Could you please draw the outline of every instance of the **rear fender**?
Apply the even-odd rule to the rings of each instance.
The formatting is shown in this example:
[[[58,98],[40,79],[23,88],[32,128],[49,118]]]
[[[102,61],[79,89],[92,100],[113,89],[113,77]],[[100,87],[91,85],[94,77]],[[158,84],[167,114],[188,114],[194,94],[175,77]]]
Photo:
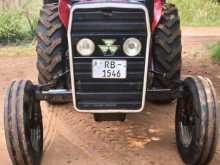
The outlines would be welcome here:
[[[70,11],[71,5],[69,4],[69,0],[59,0],[59,16],[61,21],[66,29],[68,28],[68,26]]]
[[[67,28],[68,26],[70,11],[71,5],[70,7],[69,0],[59,0],[59,15],[62,22],[65,27]],[[154,32],[159,22],[162,15],[162,1],[160,0],[154,0],[154,12],[153,16],[154,15],[152,24],[151,28],[152,26],[152,31]],[[123,1],[127,1],[125,0],[123,0]],[[120,1],[122,1],[120,0],[118,0]]]
[[[154,12],[153,16],[154,14],[152,25],[152,31],[154,32],[155,31],[157,27],[159,22],[162,15],[162,0],[154,0]]]

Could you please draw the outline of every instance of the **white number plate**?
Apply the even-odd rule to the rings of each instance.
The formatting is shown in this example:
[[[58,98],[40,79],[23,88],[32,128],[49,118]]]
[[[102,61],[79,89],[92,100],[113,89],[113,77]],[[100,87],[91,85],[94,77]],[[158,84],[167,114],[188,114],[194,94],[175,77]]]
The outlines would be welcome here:
[[[97,60],[93,60],[92,63],[92,78],[110,79],[125,79],[127,76],[127,61],[125,60],[109,60],[99,59]]]

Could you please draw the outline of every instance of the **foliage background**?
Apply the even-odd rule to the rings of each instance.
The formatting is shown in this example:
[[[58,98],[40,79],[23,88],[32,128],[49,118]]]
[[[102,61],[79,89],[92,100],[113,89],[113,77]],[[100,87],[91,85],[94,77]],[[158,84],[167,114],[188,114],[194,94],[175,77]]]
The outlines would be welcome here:
[[[5,43],[12,42],[16,42],[32,40],[34,38],[34,34],[35,28],[37,24],[39,16],[39,11],[42,5],[42,4],[41,0],[0,0],[0,43],[4,42]]]
[[[169,0],[169,2],[171,2],[177,5],[180,14],[182,25],[187,26],[220,26],[220,1],[218,0]]]
[[[6,43],[13,42],[18,43],[21,41],[29,41],[34,39],[34,30],[36,26],[38,19],[39,15],[39,11],[42,5],[42,0],[0,0],[0,43]],[[183,26],[220,26],[220,3],[216,2],[219,0],[166,0],[169,2],[176,4],[179,9],[180,16],[181,18],[181,22]]]

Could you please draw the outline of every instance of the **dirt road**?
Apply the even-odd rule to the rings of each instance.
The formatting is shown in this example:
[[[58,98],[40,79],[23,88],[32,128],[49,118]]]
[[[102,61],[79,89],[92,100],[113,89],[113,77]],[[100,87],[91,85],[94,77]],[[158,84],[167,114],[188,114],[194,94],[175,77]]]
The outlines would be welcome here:
[[[58,106],[50,106],[43,102],[44,120],[44,155],[42,165],[169,165],[181,165],[183,164],[176,150],[174,126],[175,103],[163,106],[147,104],[145,109],[142,113],[129,115],[124,123],[116,122],[108,122],[98,123],[94,122],[91,114],[83,114],[75,112],[70,105]],[[209,50],[199,44],[219,40],[220,36],[197,35],[189,33],[191,29],[186,29],[184,34],[183,67],[183,74],[197,74],[210,77],[214,82],[218,94],[220,95],[220,65],[212,62],[209,57]],[[24,56],[20,57],[0,57],[0,73],[1,77],[0,86],[0,158],[0,165],[11,165],[5,145],[3,125],[3,95],[5,90],[11,81],[17,79],[30,79],[36,82],[35,56]],[[219,144],[215,158],[211,165],[220,165],[220,146]]]

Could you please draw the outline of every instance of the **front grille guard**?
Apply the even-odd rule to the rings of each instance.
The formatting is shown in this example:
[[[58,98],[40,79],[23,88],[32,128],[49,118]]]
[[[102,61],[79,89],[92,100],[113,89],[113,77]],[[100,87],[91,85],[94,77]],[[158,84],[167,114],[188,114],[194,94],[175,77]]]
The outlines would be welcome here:
[[[148,64],[149,55],[150,47],[151,32],[149,14],[148,9],[143,5],[139,3],[128,3],[104,2],[100,2],[98,3],[78,3],[73,5],[71,9],[69,22],[67,34],[68,38],[69,54],[69,60],[70,70],[71,80],[72,92],[73,106],[76,111],[80,112],[101,113],[135,113],[140,112],[144,109],[146,97],[147,84]],[[143,85],[141,109],[135,110],[119,109],[97,110],[93,109],[89,110],[78,109],[77,107],[76,100],[75,80],[74,75],[73,58],[72,43],[71,36],[73,17],[73,12],[78,9],[96,9],[99,8],[104,8],[133,9],[139,9],[143,10],[145,14],[145,18],[147,29],[147,36],[145,60],[144,77]]]

